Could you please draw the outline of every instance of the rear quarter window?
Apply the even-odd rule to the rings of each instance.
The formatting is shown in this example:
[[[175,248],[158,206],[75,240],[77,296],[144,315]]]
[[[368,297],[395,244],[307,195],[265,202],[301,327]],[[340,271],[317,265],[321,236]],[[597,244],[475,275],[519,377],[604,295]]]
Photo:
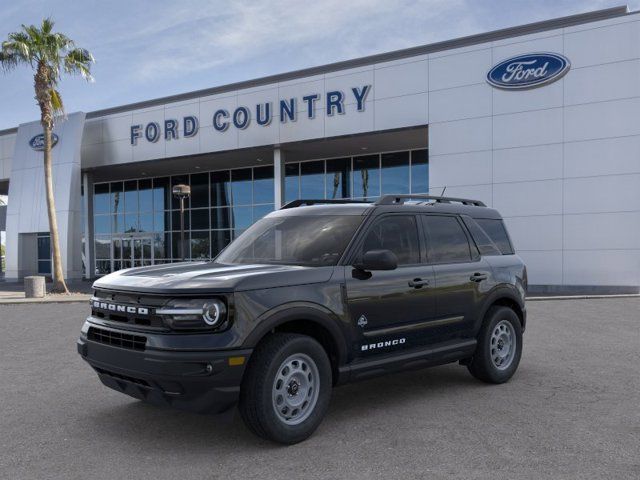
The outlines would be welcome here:
[[[488,219],[476,218],[474,219],[477,223],[484,231],[498,248],[503,255],[507,255],[514,254],[513,246],[511,244],[504,222],[500,219]]]

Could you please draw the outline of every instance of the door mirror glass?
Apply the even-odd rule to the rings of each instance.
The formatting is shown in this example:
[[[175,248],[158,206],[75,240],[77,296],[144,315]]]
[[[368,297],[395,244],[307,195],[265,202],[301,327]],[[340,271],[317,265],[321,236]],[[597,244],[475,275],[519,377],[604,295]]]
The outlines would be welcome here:
[[[396,255],[392,251],[384,249],[379,249],[375,250],[370,250],[364,253],[362,257],[358,263],[353,266],[360,270],[370,271],[377,270],[393,270],[397,268],[398,264],[398,260]]]

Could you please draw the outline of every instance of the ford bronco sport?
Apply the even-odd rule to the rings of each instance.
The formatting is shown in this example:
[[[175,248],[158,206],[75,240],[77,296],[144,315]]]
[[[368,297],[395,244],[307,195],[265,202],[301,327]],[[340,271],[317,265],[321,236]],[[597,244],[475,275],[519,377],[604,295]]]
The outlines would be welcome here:
[[[90,310],[76,347],[106,386],[147,402],[205,413],[227,412],[237,404],[247,426],[259,436],[289,445],[310,437],[326,413],[333,386],[385,373],[455,362],[465,365],[473,376],[490,384],[509,381],[519,365],[526,319],[524,299],[527,282],[526,268],[514,251],[500,214],[479,201],[432,196],[390,195],[371,203],[349,201],[297,200],[259,220],[218,255],[213,262],[193,262],[128,269],[113,273],[96,281]]]

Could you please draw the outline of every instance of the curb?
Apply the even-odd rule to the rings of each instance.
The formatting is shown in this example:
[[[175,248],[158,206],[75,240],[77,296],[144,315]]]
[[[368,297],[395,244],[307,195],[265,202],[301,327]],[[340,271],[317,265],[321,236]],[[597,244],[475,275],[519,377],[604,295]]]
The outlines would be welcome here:
[[[525,301],[536,301],[559,300],[569,300],[592,299],[604,299],[627,298],[640,298],[640,294],[614,294],[610,295],[578,295],[556,296],[548,296],[526,297]]]

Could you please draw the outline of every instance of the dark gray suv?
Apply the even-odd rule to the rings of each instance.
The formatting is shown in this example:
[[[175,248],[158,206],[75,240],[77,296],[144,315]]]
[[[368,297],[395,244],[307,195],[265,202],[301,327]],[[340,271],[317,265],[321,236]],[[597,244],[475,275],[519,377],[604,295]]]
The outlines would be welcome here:
[[[500,214],[478,201],[443,197],[396,195],[383,197],[374,203],[321,200],[298,200],[258,221],[210,262],[192,262],[121,270],[95,281],[91,309],[78,341],[78,351],[107,386],[144,401],[204,413],[231,412],[236,403],[248,427],[260,436],[288,444],[302,441],[314,432],[326,413],[333,386],[386,373],[456,362],[466,366],[474,377],[489,383],[504,383],[514,374],[519,364],[526,321],[525,292],[527,284],[526,267],[514,251]]]

